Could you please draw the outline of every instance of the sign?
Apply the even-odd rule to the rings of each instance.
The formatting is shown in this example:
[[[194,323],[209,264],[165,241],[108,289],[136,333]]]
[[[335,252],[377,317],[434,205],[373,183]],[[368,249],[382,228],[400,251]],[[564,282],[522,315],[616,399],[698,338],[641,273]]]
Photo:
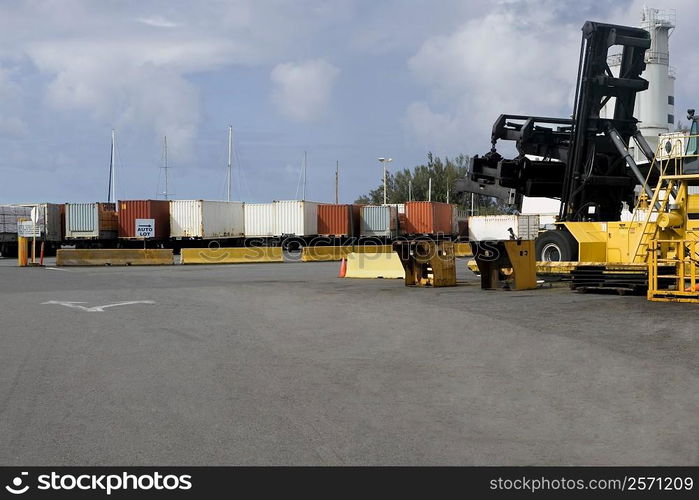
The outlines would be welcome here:
[[[40,226],[35,224],[30,220],[28,221],[18,221],[17,224],[18,236],[21,237],[30,238],[35,237],[39,238],[41,236],[40,231]]]
[[[135,236],[141,238],[155,238],[155,219],[135,219]]]

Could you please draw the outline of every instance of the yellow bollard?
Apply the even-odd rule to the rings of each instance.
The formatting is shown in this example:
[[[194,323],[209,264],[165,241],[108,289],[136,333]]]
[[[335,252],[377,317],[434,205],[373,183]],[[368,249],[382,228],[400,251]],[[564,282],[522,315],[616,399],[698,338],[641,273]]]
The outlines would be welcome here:
[[[26,267],[28,264],[28,238],[22,237],[18,237],[18,267]]]

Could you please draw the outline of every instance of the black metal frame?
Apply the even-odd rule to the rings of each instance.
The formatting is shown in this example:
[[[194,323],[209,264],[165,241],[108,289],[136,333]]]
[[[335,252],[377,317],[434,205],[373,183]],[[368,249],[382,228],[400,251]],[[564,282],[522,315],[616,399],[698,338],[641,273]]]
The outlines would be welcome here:
[[[648,82],[639,76],[645,68],[644,55],[650,44],[650,34],[642,29],[587,21],[583,28],[573,119],[501,114],[493,126],[491,151],[483,156],[472,158],[469,177],[457,183],[456,190],[496,196],[520,207],[522,196],[541,196],[561,199],[560,221],[598,220],[619,220],[623,201],[634,206],[634,186],[643,183],[649,167],[637,166],[628,153],[629,142],[633,137],[648,160],[652,159],[653,153],[638,131],[636,119],[633,115],[636,94],[648,87]],[[611,46],[620,46],[622,50],[619,76],[615,78],[606,62]],[[515,141],[519,156],[506,160],[496,150],[497,140]],[[600,118],[600,111],[612,96],[616,99],[613,118]],[[538,156],[541,160],[533,160],[524,155]]]

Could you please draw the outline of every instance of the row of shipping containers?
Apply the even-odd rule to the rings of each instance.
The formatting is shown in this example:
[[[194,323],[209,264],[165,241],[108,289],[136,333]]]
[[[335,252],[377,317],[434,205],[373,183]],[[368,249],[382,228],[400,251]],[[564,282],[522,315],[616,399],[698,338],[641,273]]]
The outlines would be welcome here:
[[[349,204],[324,204],[315,202],[291,200],[268,203],[251,203],[197,200],[124,200],[118,202],[118,207],[113,203],[77,203],[59,204],[45,203],[6,207],[5,211],[0,210],[0,232],[16,233],[16,217],[28,217],[31,208],[38,207],[38,224],[43,240],[54,242],[66,240],[85,240],[136,239],[136,220],[141,219],[153,219],[155,223],[154,239],[203,239],[248,238],[295,236],[374,237],[392,238],[402,234],[445,234],[466,235],[466,212],[452,205],[433,202],[410,202],[403,204],[377,206]]]

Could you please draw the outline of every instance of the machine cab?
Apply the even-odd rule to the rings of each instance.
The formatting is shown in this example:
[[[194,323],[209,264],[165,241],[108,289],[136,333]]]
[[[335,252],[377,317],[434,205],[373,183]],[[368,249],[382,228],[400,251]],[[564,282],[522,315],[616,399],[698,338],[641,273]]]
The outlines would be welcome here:
[[[691,126],[684,153],[684,164],[683,173],[688,174],[699,174],[699,117],[694,115],[695,111],[694,109],[689,109],[687,117],[691,122]]]

